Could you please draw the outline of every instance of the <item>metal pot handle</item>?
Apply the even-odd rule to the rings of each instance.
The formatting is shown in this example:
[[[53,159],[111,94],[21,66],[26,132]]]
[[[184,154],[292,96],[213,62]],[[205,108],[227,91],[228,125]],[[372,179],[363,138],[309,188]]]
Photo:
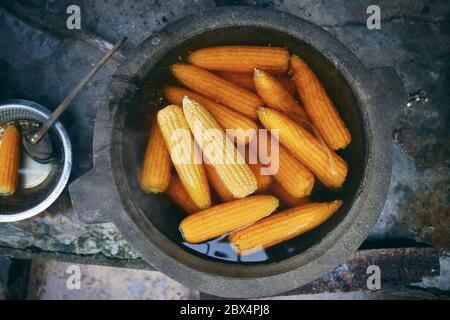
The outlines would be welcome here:
[[[69,191],[75,213],[84,224],[92,224],[109,223],[113,221],[113,217],[121,217],[123,214],[123,209],[114,179],[109,152],[111,144],[111,135],[113,131],[112,120],[112,110],[109,105],[105,103],[99,109],[96,116],[95,127],[95,132],[102,132],[102,134],[95,134],[93,146],[94,158],[94,164],[93,169],[76,180],[69,187]]]
[[[386,119],[392,129],[400,114],[403,107],[405,107],[408,101],[408,95],[403,83],[395,69],[391,67],[379,67],[370,69],[370,72],[372,76],[372,83],[374,87],[372,92],[377,92],[376,96],[371,97],[371,100],[376,100],[378,101],[377,105],[382,106],[382,110],[378,110],[381,114],[381,119]]]
[[[111,187],[111,177],[105,172],[100,173],[100,171],[95,168],[90,171],[72,183],[69,187],[70,196],[75,213],[82,222],[86,224],[94,224],[107,223],[112,221],[111,215],[116,211],[121,210],[121,206],[117,206],[117,194]]]

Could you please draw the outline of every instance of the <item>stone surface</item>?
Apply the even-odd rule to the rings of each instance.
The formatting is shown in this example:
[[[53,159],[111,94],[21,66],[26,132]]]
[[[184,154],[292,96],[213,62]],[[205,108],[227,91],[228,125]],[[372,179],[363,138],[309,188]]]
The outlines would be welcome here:
[[[184,286],[156,271],[136,270],[115,268],[102,266],[76,265],[67,263],[34,261],[31,270],[30,283],[26,299],[59,300],[142,300],[154,299],[175,300],[198,299],[199,293]]]
[[[7,293],[7,284],[8,278],[9,268],[11,264],[11,260],[9,259],[0,257],[0,300],[2,300],[6,299]]]
[[[430,102],[414,104],[411,108],[404,107],[395,127],[394,167],[389,197],[381,217],[367,240],[378,242],[405,240],[427,242],[442,250],[449,249],[450,202],[449,195],[449,164],[450,132],[448,127],[449,109],[450,30],[449,26],[450,4],[445,1],[383,1],[379,3],[382,16],[381,30],[368,30],[365,23],[367,7],[372,1],[362,0],[349,2],[337,1],[328,2],[287,0],[265,1],[141,1],[113,1],[116,6],[106,1],[69,1],[79,4],[85,14],[82,26],[112,42],[125,34],[131,38],[125,49],[125,54],[155,30],[187,14],[219,5],[240,4],[261,7],[270,7],[302,17],[324,27],[342,42],[367,66],[393,66],[400,75],[408,91],[412,93],[424,89]],[[101,56],[100,52],[87,44],[69,39],[59,39],[29,26],[0,8],[0,89],[0,99],[23,98],[36,101],[52,110]],[[120,259],[135,259],[137,255],[112,225],[84,226],[73,212],[68,195],[64,192],[59,201],[37,218],[18,223],[0,225],[0,246],[85,255],[97,254]],[[110,61],[88,85],[70,107],[63,120],[74,144],[75,164],[72,180],[89,170],[92,162],[91,145],[96,109],[106,83],[104,79],[116,69],[118,62]],[[35,6],[46,6],[50,12],[63,15],[67,1],[32,1]]]

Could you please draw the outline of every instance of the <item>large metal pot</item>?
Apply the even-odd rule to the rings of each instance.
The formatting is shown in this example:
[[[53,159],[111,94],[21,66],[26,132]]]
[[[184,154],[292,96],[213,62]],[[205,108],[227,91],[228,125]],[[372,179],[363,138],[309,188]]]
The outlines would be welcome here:
[[[391,174],[392,136],[391,124],[396,112],[407,99],[402,84],[395,72],[389,68],[370,69],[363,66],[349,50],[322,29],[302,19],[280,12],[229,6],[185,18],[164,28],[144,41],[118,70],[116,74],[134,76],[147,81],[145,89],[130,83],[112,82],[105,95],[104,101],[97,115],[94,142],[94,169],[72,184],[70,190],[75,210],[85,223],[113,222],[144,259],[167,275],[201,291],[224,297],[257,297],[278,294],[301,286],[317,278],[334,267],[346,261],[358,248],[376,222],[383,207]],[[330,198],[341,197],[345,204],[329,221],[274,253],[269,261],[249,263],[221,261],[198,254],[179,243],[179,233],[175,225],[182,217],[169,200],[160,195],[146,195],[138,189],[138,174],[146,143],[148,122],[138,98],[144,90],[152,90],[152,83],[159,84],[166,82],[168,65],[195,48],[224,44],[269,44],[289,47],[292,52],[300,54],[314,69],[330,94],[353,135],[352,144],[343,153],[351,169],[342,192],[326,194]]]

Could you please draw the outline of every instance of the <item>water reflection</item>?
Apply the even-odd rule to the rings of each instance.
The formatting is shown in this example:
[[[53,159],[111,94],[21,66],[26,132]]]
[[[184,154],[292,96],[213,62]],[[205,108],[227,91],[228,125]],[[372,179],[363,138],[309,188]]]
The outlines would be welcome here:
[[[191,244],[183,241],[183,245],[197,252],[219,260],[238,262],[260,262],[268,260],[268,256],[265,251],[266,250],[261,250],[248,255],[242,256],[237,255],[234,248],[230,244],[227,239],[227,235],[223,236],[223,237],[200,244]]]

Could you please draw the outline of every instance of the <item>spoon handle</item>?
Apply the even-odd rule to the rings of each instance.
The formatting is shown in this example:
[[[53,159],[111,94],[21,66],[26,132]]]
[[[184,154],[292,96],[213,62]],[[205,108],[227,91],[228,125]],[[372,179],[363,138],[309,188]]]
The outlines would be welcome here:
[[[37,144],[48,131],[56,122],[62,114],[81,90],[90,80],[103,66],[112,56],[124,43],[127,39],[127,37],[123,37],[110,49],[94,67],[78,84],[62,102],[55,110],[47,121],[43,125],[31,138],[31,144]]]

